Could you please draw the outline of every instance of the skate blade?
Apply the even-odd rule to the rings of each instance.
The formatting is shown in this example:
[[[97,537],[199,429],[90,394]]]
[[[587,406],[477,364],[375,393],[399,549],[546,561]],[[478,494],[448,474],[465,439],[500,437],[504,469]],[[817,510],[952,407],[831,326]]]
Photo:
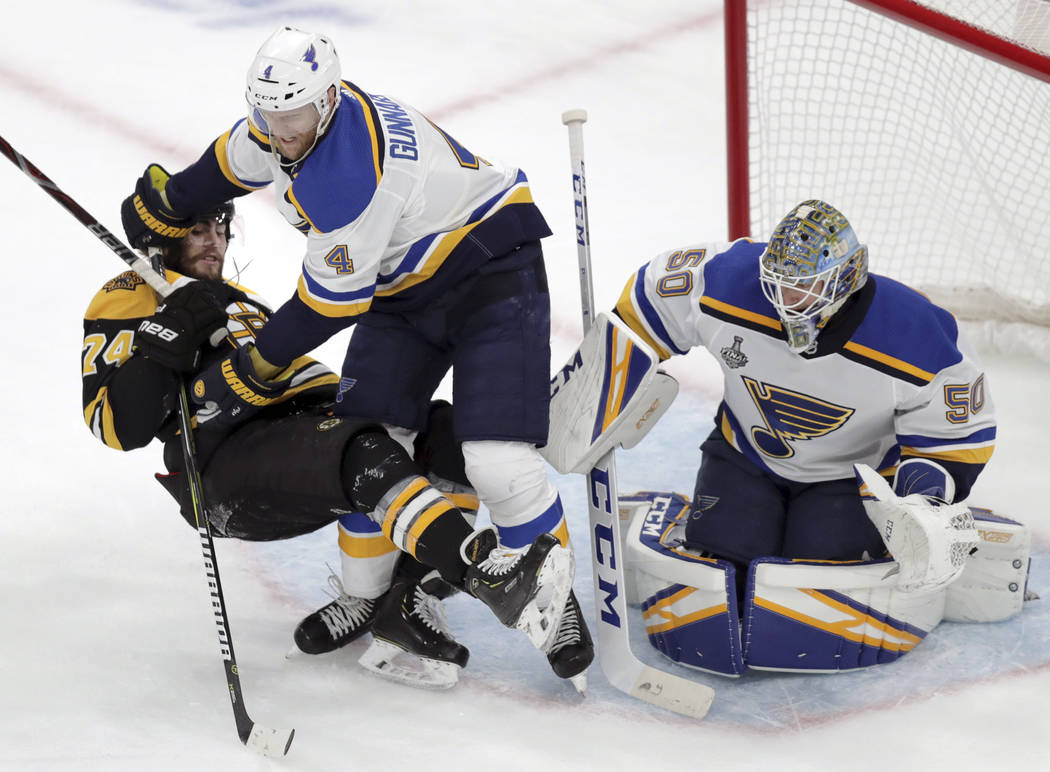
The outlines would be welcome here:
[[[582,695],[586,695],[587,681],[586,671],[575,676],[573,676],[568,679],[579,693]]]
[[[382,678],[417,688],[434,689],[448,689],[456,685],[460,668],[454,663],[422,657],[412,654],[391,643],[374,638],[371,645],[359,659],[357,663],[367,670]]]
[[[514,627],[525,633],[536,648],[544,652],[549,648],[560,624],[572,586],[574,577],[574,562],[572,553],[563,547],[557,546],[550,551],[539,572],[538,586],[551,588],[552,592],[550,600],[544,608],[539,608],[535,597],[526,604]]]

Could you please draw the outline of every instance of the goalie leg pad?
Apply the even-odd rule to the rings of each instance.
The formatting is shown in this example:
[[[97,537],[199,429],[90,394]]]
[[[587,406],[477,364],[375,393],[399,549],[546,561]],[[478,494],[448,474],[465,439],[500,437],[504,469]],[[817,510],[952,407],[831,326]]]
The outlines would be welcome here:
[[[738,676],[743,672],[739,635],[739,620],[736,593],[735,568],[731,562],[703,557],[681,546],[690,501],[676,493],[645,493],[621,498],[633,516],[628,528],[626,541],[627,563],[633,568],[627,595],[641,598],[642,615],[651,645],[670,659],[681,664],[721,675]]]
[[[744,660],[750,669],[830,673],[892,662],[914,648],[942,619],[947,588],[941,587],[928,591],[901,592],[894,578],[885,576],[892,560],[846,562],[833,564],[789,560],[782,558],[764,558],[753,561],[749,572],[743,632]]]
[[[945,620],[957,622],[994,622],[1006,620],[1020,612],[1024,600],[1030,560],[1031,533],[1028,527],[1016,521],[995,515],[989,510],[970,507],[980,539],[976,553],[968,559],[960,577],[948,587]]]

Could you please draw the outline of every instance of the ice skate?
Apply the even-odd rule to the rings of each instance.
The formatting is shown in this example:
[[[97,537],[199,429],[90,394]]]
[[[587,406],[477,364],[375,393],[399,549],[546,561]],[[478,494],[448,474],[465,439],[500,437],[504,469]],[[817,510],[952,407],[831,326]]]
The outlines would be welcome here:
[[[448,626],[439,597],[446,594],[440,588],[451,589],[439,579],[426,577],[419,583],[403,580],[396,582],[380,603],[372,629],[374,641],[358,661],[362,667],[384,678],[419,687],[438,689],[450,688],[457,683],[459,670],[466,666],[470,652],[454,640]]]
[[[547,651],[547,657],[555,674],[562,678],[570,680],[581,694],[585,693],[587,684],[586,671],[594,658],[594,649],[593,642],[574,592],[570,591],[560,623]]]
[[[572,585],[574,570],[572,555],[551,533],[542,533],[527,550],[510,550],[499,547],[495,529],[487,528],[476,532],[461,546],[461,553],[469,565],[465,578],[466,590],[487,605],[504,625],[522,630],[537,648],[546,651],[558,629]],[[541,590],[550,600],[541,608],[536,599]]]
[[[316,655],[329,652],[342,647],[354,640],[370,629],[374,618],[378,599],[369,599],[348,595],[343,590],[342,582],[334,574],[329,577],[329,583],[335,594],[334,600],[317,611],[304,618],[296,628],[294,638],[297,648],[304,653]]]

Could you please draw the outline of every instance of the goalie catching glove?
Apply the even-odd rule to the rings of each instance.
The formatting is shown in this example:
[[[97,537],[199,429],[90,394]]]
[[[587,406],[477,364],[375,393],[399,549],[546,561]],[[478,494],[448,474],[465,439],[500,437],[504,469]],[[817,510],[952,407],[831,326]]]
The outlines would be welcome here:
[[[887,481],[870,467],[855,463],[854,467],[866,513],[878,530],[896,565],[886,576],[898,575],[897,587],[904,592],[930,591],[948,585],[961,575],[968,557],[975,551],[979,538],[970,509],[964,504],[953,504],[915,492],[902,497],[894,493]]]
[[[173,291],[156,310],[153,315],[142,320],[134,336],[134,350],[142,356],[179,373],[193,372],[199,363],[201,346],[214,335],[221,338],[225,334],[228,315],[214,288],[206,281],[194,280]]]
[[[198,408],[196,415],[199,428],[227,430],[244,421],[285,394],[291,384],[289,379],[273,381],[266,380],[258,374],[257,369],[268,366],[252,345],[247,345],[205,369],[193,382],[189,397]]]
[[[148,247],[174,247],[187,235],[193,224],[193,218],[179,216],[169,205],[165,191],[170,175],[164,168],[156,164],[150,164],[136,183],[134,193],[123,201],[121,207],[121,220],[131,247],[144,251]]]

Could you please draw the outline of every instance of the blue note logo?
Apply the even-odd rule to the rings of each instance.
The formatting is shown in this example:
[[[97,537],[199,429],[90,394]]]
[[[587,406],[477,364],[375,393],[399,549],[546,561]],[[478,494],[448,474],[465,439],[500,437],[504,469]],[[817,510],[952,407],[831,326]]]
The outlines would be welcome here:
[[[756,447],[763,453],[775,458],[790,458],[795,452],[790,442],[814,439],[829,434],[844,425],[854,413],[855,409],[834,404],[821,399],[742,376],[743,381],[766,426],[752,426],[751,435]]]
[[[343,402],[344,394],[350,390],[356,385],[357,379],[353,378],[342,377],[339,382],[338,391],[335,401],[338,403]]]

